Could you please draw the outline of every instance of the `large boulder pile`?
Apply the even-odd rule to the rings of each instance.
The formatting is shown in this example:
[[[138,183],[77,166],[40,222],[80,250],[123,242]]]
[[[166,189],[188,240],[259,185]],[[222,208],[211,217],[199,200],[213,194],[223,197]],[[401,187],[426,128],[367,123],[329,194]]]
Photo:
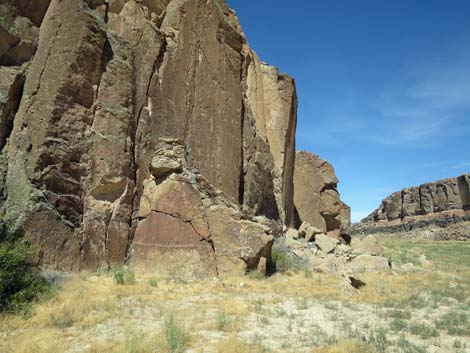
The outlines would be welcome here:
[[[38,264],[47,268],[66,270],[95,270],[129,260],[132,265],[149,271],[196,277],[248,270],[266,262],[273,234],[294,224],[293,184],[297,98],[293,79],[261,61],[249,47],[235,14],[223,0],[71,0],[18,1],[0,3],[0,228],[10,236],[22,235],[39,248]]]
[[[350,208],[341,199],[337,189],[338,179],[331,164],[314,154],[303,151],[296,152],[294,176],[294,202],[297,213],[297,221],[298,225],[304,222],[308,223],[332,237],[339,238],[342,233],[346,233],[350,223]]]
[[[461,176],[424,184],[416,187],[406,188],[385,198],[378,209],[374,210],[371,214],[353,227],[353,233],[358,234],[385,233],[400,233],[404,232],[411,233],[421,237],[433,239],[444,239],[448,238],[459,239],[468,237],[468,221],[470,221],[470,173]],[[453,230],[449,232],[441,231],[447,228],[459,228],[459,223],[467,229],[466,235],[461,232]]]
[[[335,273],[390,272],[391,266],[388,259],[382,256],[383,251],[381,246],[373,236],[369,236],[362,238],[353,238],[350,244],[346,244],[343,240],[323,233],[318,229],[304,222],[299,229],[288,229],[284,237],[277,238],[273,246],[273,258],[276,263],[277,269],[281,271],[290,270],[303,270],[327,273]]]

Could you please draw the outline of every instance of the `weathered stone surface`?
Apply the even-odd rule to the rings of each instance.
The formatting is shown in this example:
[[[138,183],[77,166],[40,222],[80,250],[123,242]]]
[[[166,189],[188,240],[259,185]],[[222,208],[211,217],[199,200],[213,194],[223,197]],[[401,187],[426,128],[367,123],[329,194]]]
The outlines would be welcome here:
[[[32,58],[36,51],[38,43],[38,39],[39,29],[32,23],[30,19],[24,16],[23,12],[19,11],[15,3],[0,4],[0,65],[11,66],[18,66],[28,61]]]
[[[143,271],[197,278],[266,268],[274,235],[279,235],[283,226],[293,226],[293,177],[297,99],[294,80],[260,61],[249,47],[235,15],[223,1],[117,0],[65,0],[6,1],[0,5],[0,179],[0,227],[10,234],[21,234],[40,247],[39,265],[68,270],[108,268],[129,259],[132,265]]]
[[[310,225],[309,223],[303,222],[298,231],[300,236],[306,238],[304,239],[308,242],[314,241],[317,234],[321,234],[322,232],[321,230],[317,228]]]
[[[382,248],[373,235],[369,235],[363,238],[353,237],[351,241],[350,245],[354,253],[361,254],[366,254],[378,256],[382,254]]]
[[[0,149],[2,149],[5,144],[13,126],[13,120],[19,106],[24,82],[24,73],[22,69],[18,67],[0,67]]]
[[[13,7],[18,11],[21,16],[29,18],[33,22],[35,26],[39,27],[41,24],[47,10],[51,1],[52,0],[33,0],[35,1],[27,0],[4,0],[1,2],[9,5]]]
[[[389,260],[384,257],[375,256],[364,254],[365,255],[360,255],[355,258],[351,261],[351,270],[359,272],[378,272],[382,271],[386,272],[390,271],[390,267]]]
[[[325,253],[329,253],[333,251],[337,245],[336,240],[324,234],[319,234],[315,236],[315,243],[319,249],[323,251]]]
[[[319,229],[324,233],[334,237],[339,237],[342,231],[348,227],[350,223],[350,210],[348,206],[341,201],[337,188],[338,180],[331,165],[316,155],[303,151],[296,153],[294,180],[295,191],[294,196],[294,201],[300,222],[306,222]]]
[[[445,179],[411,188],[407,188],[393,194],[383,200],[381,206],[360,222],[353,227],[353,233],[364,233],[395,232],[406,232],[416,228],[423,228],[435,225],[446,227],[458,222],[470,219],[470,175],[467,174],[454,178]]]
[[[251,151],[245,149],[244,154],[249,163],[256,163],[270,168],[271,178],[266,172],[260,177],[269,188],[269,193],[273,189],[280,218],[287,226],[292,226],[294,212],[293,199],[294,195],[293,178],[293,171],[295,160],[295,139],[297,100],[294,80],[286,75],[280,74],[276,68],[261,62],[253,51],[248,50],[245,54],[246,71],[244,109],[247,116],[253,120],[247,122],[253,124],[252,128],[257,135],[254,139],[256,144]],[[248,139],[243,142],[249,146],[255,143]],[[248,174],[244,184],[249,183],[252,176]],[[270,156],[266,152],[265,146],[269,146]],[[254,153],[257,160],[253,160]],[[246,121],[245,126],[249,126]]]

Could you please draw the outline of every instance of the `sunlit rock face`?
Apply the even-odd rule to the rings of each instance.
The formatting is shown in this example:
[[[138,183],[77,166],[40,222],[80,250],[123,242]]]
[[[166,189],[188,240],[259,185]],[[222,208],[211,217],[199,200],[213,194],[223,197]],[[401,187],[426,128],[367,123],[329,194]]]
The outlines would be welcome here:
[[[45,267],[66,270],[94,270],[127,261],[144,271],[196,277],[238,273],[255,268],[269,257],[272,237],[294,222],[294,174],[297,97],[293,79],[260,61],[250,48],[234,12],[222,0],[86,0],[8,1],[1,3],[0,44],[0,191],[1,227],[10,235],[23,235],[40,249],[38,263]]]
[[[332,165],[315,154],[303,151],[299,151],[296,155],[294,177],[294,188],[295,186],[294,200],[299,224],[306,222],[333,237],[338,238],[342,233],[346,232],[350,222],[350,208],[341,200],[337,188],[338,180]]]

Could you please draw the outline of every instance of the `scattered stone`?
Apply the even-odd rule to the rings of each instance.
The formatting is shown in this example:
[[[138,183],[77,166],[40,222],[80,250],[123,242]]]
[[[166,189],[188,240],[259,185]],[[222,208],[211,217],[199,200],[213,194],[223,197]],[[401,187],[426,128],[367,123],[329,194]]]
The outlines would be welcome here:
[[[336,239],[330,237],[324,234],[317,234],[315,238],[315,243],[320,250],[327,254],[331,252],[335,249],[337,244]]]
[[[265,257],[261,257],[258,264],[257,269],[258,272],[263,275],[267,275],[267,259]]]
[[[286,238],[291,239],[295,239],[295,240],[299,239],[299,233],[296,229],[290,228],[288,228],[286,234]]]
[[[424,268],[428,268],[432,266],[432,262],[428,260],[426,256],[423,254],[419,257],[419,261],[422,267]]]
[[[412,263],[407,263],[400,266],[400,267],[402,271],[406,272],[410,272],[415,270],[415,265]]]
[[[356,272],[379,272],[383,271],[387,272],[391,270],[388,258],[383,257],[368,255],[359,255],[351,261],[351,269]]]
[[[373,235],[369,235],[363,238],[356,237],[352,237],[350,245],[354,254],[366,254],[378,256],[382,255],[383,250],[381,246]]]

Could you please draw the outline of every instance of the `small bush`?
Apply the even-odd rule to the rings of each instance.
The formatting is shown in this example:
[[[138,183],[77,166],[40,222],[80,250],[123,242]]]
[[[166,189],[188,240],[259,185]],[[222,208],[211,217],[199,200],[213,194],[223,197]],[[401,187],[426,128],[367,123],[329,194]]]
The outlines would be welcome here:
[[[407,322],[402,319],[396,318],[392,320],[390,324],[390,329],[395,332],[401,331],[405,329],[407,326]]]
[[[264,279],[265,277],[266,276],[259,271],[257,270],[253,270],[249,272],[248,271],[248,276],[253,279]]]
[[[49,287],[46,281],[42,278],[32,262],[33,252],[30,246],[22,241],[5,241],[0,243],[0,311],[20,311],[26,309],[29,302],[37,298],[42,294],[46,292]]]
[[[114,270],[114,279],[116,284],[123,285],[127,285],[134,284],[135,282],[135,275],[129,268],[125,266],[119,265]]]
[[[428,339],[432,337],[436,337],[439,336],[439,333],[433,325],[431,325],[423,323],[415,323],[417,324],[412,324],[409,329],[411,334],[418,336],[423,339]]]
[[[470,329],[470,320],[468,314],[462,312],[452,311],[442,315],[439,319],[436,320],[436,327],[441,330],[446,330],[449,335],[462,336],[468,336]]]
[[[148,282],[149,286],[153,287],[157,287],[158,286],[158,282],[156,278],[154,277],[150,277],[152,278],[149,278]]]
[[[163,330],[166,346],[169,353],[181,353],[185,351],[188,345],[189,341],[189,335],[180,325],[173,316],[169,316],[165,321]]]
[[[217,330],[222,331],[226,331],[230,326],[231,322],[231,318],[225,313],[221,313],[217,316],[216,321]]]

